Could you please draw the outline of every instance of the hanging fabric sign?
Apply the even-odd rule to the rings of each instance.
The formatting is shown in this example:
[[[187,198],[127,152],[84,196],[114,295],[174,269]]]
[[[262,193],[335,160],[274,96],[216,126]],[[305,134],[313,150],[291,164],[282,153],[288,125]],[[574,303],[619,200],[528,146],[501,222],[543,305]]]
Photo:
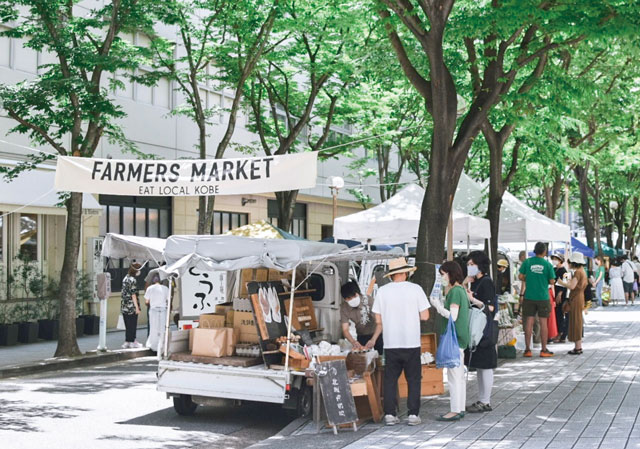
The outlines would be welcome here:
[[[296,190],[315,187],[317,172],[317,151],[286,155],[251,158],[201,160],[121,160],[58,156],[55,184],[57,191],[84,192],[88,193],[133,196],[189,196],[246,194]]]

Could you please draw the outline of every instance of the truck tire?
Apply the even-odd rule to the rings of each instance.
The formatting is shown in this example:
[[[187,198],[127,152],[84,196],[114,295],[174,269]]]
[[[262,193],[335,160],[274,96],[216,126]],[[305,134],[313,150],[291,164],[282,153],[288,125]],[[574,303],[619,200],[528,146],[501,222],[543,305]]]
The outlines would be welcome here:
[[[312,388],[304,384],[299,391],[297,399],[297,416],[305,418],[311,416],[313,409],[313,395]]]
[[[183,395],[173,396],[173,402],[175,411],[180,415],[185,416],[191,416],[195,411],[198,405],[192,401],[191,395]]]

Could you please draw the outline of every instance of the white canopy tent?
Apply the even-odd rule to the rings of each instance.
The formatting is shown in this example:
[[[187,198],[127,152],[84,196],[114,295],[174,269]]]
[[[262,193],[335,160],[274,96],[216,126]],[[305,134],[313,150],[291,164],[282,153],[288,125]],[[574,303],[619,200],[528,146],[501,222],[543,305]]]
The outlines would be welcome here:
[[[411,183],[386,201],[372,208],[346,216],[334,219],[334,237],[338,239],[356,240],[373,244],[384,244],[415,243],[417,238],[423,199],[425,192],[421,187]],[[488,220],[462,212],[453,210],[453,240],[472,244],[481,243],[490,238],[490,228]]]
[[[562,242],[569,242],[571,235],[569,226],[553,220],[537,212],[508,192],[505,192],[501,209],[498,242],[503,243],[538,241],[549,242],[553,241]],[[479,184],[463,173],[459,182],[454,200],[454,208],[468,213],[485,214],[487,209],[487,199],[488,183]]]

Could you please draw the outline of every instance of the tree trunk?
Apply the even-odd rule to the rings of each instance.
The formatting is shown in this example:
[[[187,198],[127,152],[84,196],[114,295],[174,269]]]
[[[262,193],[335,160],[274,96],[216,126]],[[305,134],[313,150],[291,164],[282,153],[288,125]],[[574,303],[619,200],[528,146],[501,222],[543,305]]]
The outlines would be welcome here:
[[[294,210],[298,193],[297,189],[292,191],[275,192],[278,209],[278,227],[287,232],[291,232],[292,223]]]
[[[58,345],[54,357],[71,357],[81,355],[76,338],[76,281],[81,235],[82,193],[72,192],[66,204],[67,212],[64,259],[60,278],[59,305],[60,312]]]
[[[213,207],[215,196],[209,196],[204,195],[199,196],[198,207],[198,214],[197,235],[207,235],[212,233]],[[206,120],[203,113],[198,114],[199,140],[199,150],[201,159],[207,159],[206,124]]]
[[[600,189],[599,185],[598,172],[597,167],[594,172],[595,177],[594,192],[594,216],[595,238],[596,238],[595,247],[599,256],[603,254],[602,249],[601,235],[600,212],[601,209],[600,204]]]
[[[590,248],[594,248],[594,240],[595,234],[591,208],[589,202],[588,179],[588,162],[585,167],[577,165],[574,170],[579,184],[581,211],[584,226],[586,235],[587,243]]]

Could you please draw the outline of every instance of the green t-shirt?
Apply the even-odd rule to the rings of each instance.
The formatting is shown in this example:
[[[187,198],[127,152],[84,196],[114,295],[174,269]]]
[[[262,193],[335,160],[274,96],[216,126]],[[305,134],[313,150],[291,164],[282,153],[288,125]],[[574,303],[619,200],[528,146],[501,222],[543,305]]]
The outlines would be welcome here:
[[[532,257],[525,260],[521,266],[519,272],[525,276],[526,287],[525,294],[525,299],[532,300],[549,300],[549,293],[548,288],[549,282],[555,278],[555,273],[552,264],[546,260],[540,257]]]
[[[455,322],[456,331],[459,347],[463,349],[467,349],[470,338],[469,321],[470,317],[469,312],[470,303],[465,289],[461,286],[455,286],[450,289],[446,296],[444,307],[449,311],[451,304],[455,304],[459,305],[459,309],[458,316]],[[442,335],[446,330],[448,322],[447,318],[441,317],[440,334]]]
[[[605,270],[603,266],[599,266],[596,270],[595,274],[595,278],[596,280],[601,276],[599,283],[604,281]]]

